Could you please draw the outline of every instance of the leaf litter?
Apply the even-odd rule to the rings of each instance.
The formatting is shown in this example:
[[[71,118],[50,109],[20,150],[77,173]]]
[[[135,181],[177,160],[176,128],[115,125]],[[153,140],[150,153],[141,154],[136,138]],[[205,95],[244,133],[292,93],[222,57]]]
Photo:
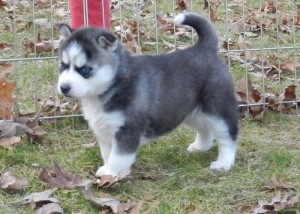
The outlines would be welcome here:
[[[282,194],[279,190],[272,199],[270,203],[264,199],[259,199],[258,202],[259,207],[254,209],[253,213],[256,214],[271,214],[290,213],[297,213],[298,210],[299,212],[299,195],[298,195],[291,197],[286,194],[283,197]]]
[[[9,172],[4,172],[6,173],[0,174],[0,185],[1,189],[8,191],[14,192],[17,191],[24,189],[24,187],[26,187],[28,183],[27,179],[23,178],[19,178],[13,175]]]
[[[40,192],[31,193],[23,198],[23,204],[25,204],[27,205],[33,210],[37,208],[38,208],[35,213],[36,214],[62,214],[63,212],[63,210],[59,204],[60,202],[59,200],[51,196],[54,191],[56,191],[56,188],[52,189],[50,189]]]
[[[62,188],[68,188],[83,187],[92,181],[83,179],[76,175],[61,168],[57,163],[53,161],[51,165],[52,165],[52,170],[50,171],[47,170],[43,167],[41,167],[39,175],[39,179],[53,187]]]
[[[120,200],[115,197],[97,197],[93,194],[91,189],[89,185],[88,184],[85,188],[84,192],[83,190],[84,198],[103,208],[107,208],[111,209],[113,213],[126,212],[130,211],[130,210],[136,206],[136,204],[131,202],[125,202],[127,203],[121,202],[120,201]]]
[[[265,179],[264,184],[264,188],[272,190],[275,189],[293,189],[293,188],[282,180],[277,177],[274,175],[270,178],[272,179]]]

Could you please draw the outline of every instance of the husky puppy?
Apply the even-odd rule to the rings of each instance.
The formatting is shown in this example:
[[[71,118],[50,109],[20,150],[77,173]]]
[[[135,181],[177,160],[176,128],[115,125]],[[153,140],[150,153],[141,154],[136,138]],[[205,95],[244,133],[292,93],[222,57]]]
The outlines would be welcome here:
[[[155,55],[133,56],[122,45],[112,33],[100,28],[84,27],[74,31],[67,25],[60,25],[60,32],[64,38],[60,48],[60,58],[61,64],[58,85],[58,91],[65,96],[75,98],[81,101],[84,116],[97,138],[104,164],[98,170],[96,175],[111,175],[116,176],[124,170],[129,170],[135,160],[138,147],[147,141],[171,131],[183,122],[194,129],[197,133],[195,141],[189,145],[188,152],[206,151],[212,147],[215,138],[218,143],[218,159],[210,164],[210,169],[220,171],[227,171],[234,165],[239,130],[238,123],[238,111],[231,76],[227,66],[218,56],[218,38],[212,25],[206,18],[194,13],[186,13],[175,16],[175,23],[187,25],[193,27],[198,34],[199,40],[193,47],[167,54]]]

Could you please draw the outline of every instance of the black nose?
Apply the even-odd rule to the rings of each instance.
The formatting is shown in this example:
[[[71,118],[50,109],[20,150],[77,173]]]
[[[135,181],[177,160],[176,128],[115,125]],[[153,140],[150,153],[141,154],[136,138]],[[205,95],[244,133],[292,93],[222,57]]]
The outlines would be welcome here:
[[[65,94],[66,94],[70,91],[71,87],[68,85],[62,85],[60,88],[62,93]]]

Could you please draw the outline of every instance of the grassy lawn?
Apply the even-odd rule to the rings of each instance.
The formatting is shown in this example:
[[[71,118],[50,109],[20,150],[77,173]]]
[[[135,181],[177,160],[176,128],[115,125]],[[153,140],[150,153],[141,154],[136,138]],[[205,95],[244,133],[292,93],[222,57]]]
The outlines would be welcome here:
[[[268,111],[261,122],[254,122],[248,117],[241,119],[241,136],[235,165],[229,173],[217,173],[209,170],[209,164],[217,158],[217,146],[208,152],[189,154],[185,149],[194,139],[195,133],[183,125],[175,131],[139,149],[137,160],[132,169],[132,179],[103,189],[92,188],[97,194],[119,196],[121,201],[143,202],[140,213],[196,213],[212,214],[219,213],[228,214],[238,211],[242,213],[251,213],[258,205],[258,199],[263,198],[270,201],[279,190],[293,197],[300,192],[300,116]],[[82,145],[94,142],[94,138],[82,118],[57,119],[54,124],[44,120],[42,126],[47,132],[42,144],[28,142],[25,137],[11,150],[0,148],[0,173],[11,172],[15,175],[28,179],[28,186],[19,192],[13,193],[0,190],[0,214],[20,214],[33,213],[30,208],[22,204],[23,197],[30,193],[46,190],[50,187],[39,180],[37,164],[50,168],[51,161],[56,161],[63,168],[87,179],[101,164],[100,152],[97,146],[89,148]],[[48,41],[52,40],[52,30],[45,30],[42,26],[33,24],[33,19],[42,18],[53,19],[53,23],[67,22],[67,18],[55,13],[49,13],[50,2],[37,4],[35,12],[24,4],[19,4],[16,11],[19,15],[14,22],[10,20],[5,10],[0,10],[0,15],[3,20],[0,24],[0,34],[1,42],[9,44],[15,43],[14,48],[1,49],[1,58],[6,59],[21,57],[30,57],[57,56],[54,51],[38,53],[30,52],[23,44],[24,39],[29,38],[34,42],[38,31],[43,40]],[[134,20],[139,23],[140,31],[134,38],[146,53],[168,52],[163,41],[179,45],[190,43],[194,40],[191,34],[176,39],[160,28],[155,28],[155,11],[161,16],[171,17],[174,12],[179,14],[180,10],[174,10],[173,1],[161,0],[137,8],[124,4],[121,11],[117,8],[113,10],[113,27],[120,26],[120,13],[125,27],[127,22]],[[22,113],[36,111],[38,100],[56,96],[55,86],[58,60],[19,61],[12,63],[15,67],[8,78],[17,82],[15,92],[18,110]],[[260,72],[247,71],[239,60],[230,63],[231,71],[236,84],[243,76],[248,75],[256,85],[263,87],[266,93],[282,93],[287,85],[299,81],[299,68],[295,64],[295,71],[280,73],[280,80],[257,78],[252,74]],[[238,32],[227,29],[234,21],[242,17],[243,9],[240,0],[222,1],[213,11],[220,21],[215,22],[219,37],[225,40],[230,39],[235,43],[232,49],[237,49]],[[59,189],[52,194],[60,201],[65,213],[90,214],[107,212],[89,202],[83,196],[81,187],[73,189]],[[299,29],[293,34],[274,30],[255,31],[259,36],[246,38],[251,48],[271,47],[300,45]],[[288,51],[274,50],[255,51],[257,59],[273,56],[284,63],[287,58],[299,60],[299,53],[293,49]],[[278,24],[286,17],[290,20],[297,9],[292,2],[283,4],[278,0],[279,8]],[[187,9],[208,15],[203,1],[187,1]],[[265,183],[274,176],[281,180],[289,188],[268,188]],[[245,1],[244,11],[258,11],[260,1]],[[61,8],[66,10],[66,4],[58,0],[51,1],[55,9]],[[275,14],[266,14],[258,17],[265,23],[270,19],[276,19]],[[245,24],[246,31],[252,32],[248,28],[251,24]],[[133,16],[137,10],[141,12],[140,16]],[[54,39],[59,38],[54,28]]]
[[[196,209],[201,213],[229,213],[238,210],[242,213],[249,213],[257,204],[258,198],[263,198],[271,200],[277,190],[271,191],[265,188],[265,180],[270,180],[274,175],[279,179],[284,181],[290,188],[283,191],[294,196],[300,189],[300,158],[299,153],[300,145],[298,141],[300,137],[299,130],[300,118],[276,114],[269,112],[265,121],[256,123],[246,119],[241,121],[242,132],[238,151],[236,164],[229,173],[215,173],[208,168],[211,161],[217,157],[217,150],[216,146],[210,152],[190,154],[186,152],[187,145],[194,139],[194,133],[185,127],[180,127],[174,132],[150,144],[140,148],[137,161],[133,168],[132,173],[133,179],[98,191],[112,195],[120,195],[122,201],[145,201],[141,210],[146,212],[151,206],[155,205],[153,213],[190,213]],[[44,190],[50,187],[38,180],[38,171],[34,164],[40,164],[49,168],[51,161],[55,160],[64,168],[83,177],[88,177],[90,172],[94,172],[101,162],[98,147],[84,148],[83,144],[92,142],[93,138],[90,133],[81,127],[76,129],[65,120],[57,121],[57,127],[46,125],[48,134],[42,145],[32,143],[24,141],[11,152],[0,148],[0,164],[2,172],[9,171],[18,176],[29,179],[29,185],[23,191],[13,194],[2,191],[0,195],[0,213],[31,213],[30,209],[21,205],[22,197],[27,194]],[[66,213],[98,213],[99,209],[83,198],[80,188],[70,190],[62,189],[55,192],[54,196],[59,199]],[[71,121],[77,123],[82,123],[82,121]]]

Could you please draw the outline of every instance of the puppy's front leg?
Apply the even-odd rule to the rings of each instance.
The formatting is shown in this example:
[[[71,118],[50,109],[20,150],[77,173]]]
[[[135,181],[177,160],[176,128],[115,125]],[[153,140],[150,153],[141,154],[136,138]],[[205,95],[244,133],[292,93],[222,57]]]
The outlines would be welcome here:
[[[110,153],[108,159],[108,161],[104,163],[104,165],[97,170],[96,174],[97,176],[106,175],[118,176],[120,173],[125,171],[130,170],[131,167],[135,160],[136,155],[136,151],[138,147],[139,143],[139,135],[133,132],[131,128],[123,127],[116,133],[115,138],[115,140],[113,140]]]

